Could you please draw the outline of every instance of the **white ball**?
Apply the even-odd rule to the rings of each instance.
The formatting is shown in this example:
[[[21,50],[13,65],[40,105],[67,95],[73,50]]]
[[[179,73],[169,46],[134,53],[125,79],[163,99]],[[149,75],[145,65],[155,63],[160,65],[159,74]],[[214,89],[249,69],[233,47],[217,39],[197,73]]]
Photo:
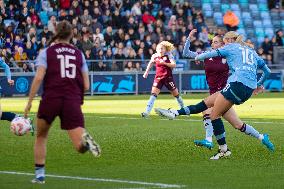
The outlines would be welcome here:
[[[25,117],[17,117],[12,120],[10,128],[11,132],[18,136],[22,136],[29,132],[32,128],[31,124],[29,120],[24,118]]]

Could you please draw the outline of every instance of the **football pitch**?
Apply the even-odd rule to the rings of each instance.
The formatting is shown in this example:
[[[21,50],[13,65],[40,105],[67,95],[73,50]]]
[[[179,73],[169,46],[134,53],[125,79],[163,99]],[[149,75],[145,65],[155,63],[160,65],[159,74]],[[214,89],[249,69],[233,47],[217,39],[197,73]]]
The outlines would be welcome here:
[[[239,115],[245,122],[250,124],[263,133],[268,133],[276,148],[275,152],[271,153],[257,140],[234,129],[225,121],[225,126],[228,146],[232,152],[231,158],[214,161],[209,159],[218,149],[214,138],[215,147],[211,150],[194,146],[193,139],[204,139],[204,130],[200,114],[189,117],[180,117],[176,120],[166,120],[155,115],[154,111],[149,119],[142,119],[139,114],[144,111],[149,95],[129,96],[102,96],[86,97],[83,109],[85,116],[86,127],[103,149],[101,158],[95,158],[89,153],[82,155],[74,150],[66,132],[60,130],[58,118],[50,131],[47,149],[46,176],[46,185],[34,185],[29,182],[33,177],[33,145],[34,137],[29,134],[21,137],[15,136],[9,131],[9,122],[0,121],[0,189],[31,189],[35,188],[50,189],[86,189],[90,188],[101,189],[139,189],[172,188],[201,189],[208,188],[213,189],[230,188],[284,188],[284,159],[283,155],[284,149],[284,93],[266,93],[252,98],[243,105],[235,107]],[[23,98],[1,98],[2,110],[22,113],[27,100]],[[159,95],[154,107],[170,108],[178,108],[176,101],[170,95]],[[207,94],[182,95],[186,105],[194,104],[200,101]],[[38,100],[34,100],[32,111],[33,117],[38,106]]]

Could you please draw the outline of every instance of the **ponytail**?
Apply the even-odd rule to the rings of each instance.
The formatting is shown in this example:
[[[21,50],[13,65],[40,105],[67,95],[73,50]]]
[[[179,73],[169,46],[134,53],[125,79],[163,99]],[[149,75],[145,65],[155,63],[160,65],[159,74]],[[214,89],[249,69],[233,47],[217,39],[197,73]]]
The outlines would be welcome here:
[[[72,30],[72,26],[71,25],[68,21],[64,20],[65,21],[60,22],[56,25],[55,32],[56,33],[51,39],[49,42],[49,46],[50,45],[54,42],[59,39],[60,40],[70,40],[73,34]]]

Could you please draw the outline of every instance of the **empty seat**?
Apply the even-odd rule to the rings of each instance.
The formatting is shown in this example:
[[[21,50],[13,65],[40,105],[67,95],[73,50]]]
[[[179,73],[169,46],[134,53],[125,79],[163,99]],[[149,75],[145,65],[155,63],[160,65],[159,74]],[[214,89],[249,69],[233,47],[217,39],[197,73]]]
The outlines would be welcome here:
[[[270,19],[270,16],[268,12],[261,12],[260,14],[261,18],[266,19]]]
[[[257,0],[258,3],[261,3],[266,4],[267,2],[267,0]]]
[[[249,9],[252,11],[258,11],[258,7],[257,4],[249,4]]]
[[[240,19],[242,18],[241,13],[240,11],[234,11],[235,15]]]
[[[203,12],[206,18],[207,17],[212,17],[213,15],[213,11],[209,10]]]
[[[270,14],[272,19],[279,19],[280,17],[279,13],[277,12],[271,11]]]
[[[263,28],[256,28],[255,31],[256,36],[259,37],[264,37],[265,35]]]
[[[249,12],[242,12],[242,18],[245,19],[251,19],[251,16]]]
[[[204,12],[209,10],[212,11],[211,5],[207,3],[205,3],[202,5],[202,9]]]
[[[271,28],[265,28],[264,32],[265,30],[265,35],[266,35],[270,38],[272,38],[274,35],[274,30]]]
[[[220,4],[221,2],[221,0],[212,0],[211,2],[214,4]]]
[[[211,3],[211,0],[202,0],[202,3]]]
[[[262,26],[262,22],[258,20],[254,20],[253,23],[254,27],[259,28],[263,27]]]
[[[238,4],[231,4],[231,10],[234,11],[240,11],[240,8]]]
[[[246,36],[246,31],[244,29],[240,28],[237,30],[238,33],[244,36]]]
[[[260,46],[261,44],[264,40],[264,37],[260,36],[258,38],[257,36],[257,41]]]
[[[264,3],[260,4],[259,5],[259,11],[263,11],[261,12],[265,11],[269,11],[268,10],[267,4],[262,4]]]
[[[230,9],[230,8],[229,4],[221,4],[221,9],[223,13]]]
[[[273,27],[270,19],[269,20],[267,19],[265,20],[263,20],[263,27],[268,28],[272,28]]]
[[[237,1],[241,4],[248,4],[248,0],[239,0]]]

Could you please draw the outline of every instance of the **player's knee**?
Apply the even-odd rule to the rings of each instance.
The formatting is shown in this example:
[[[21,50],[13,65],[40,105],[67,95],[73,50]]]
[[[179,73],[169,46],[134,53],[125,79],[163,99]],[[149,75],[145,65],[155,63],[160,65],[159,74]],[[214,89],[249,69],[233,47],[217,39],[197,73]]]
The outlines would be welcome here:
[[[155,93],[151,93],[151,95],[157,97],[159,95]]]

